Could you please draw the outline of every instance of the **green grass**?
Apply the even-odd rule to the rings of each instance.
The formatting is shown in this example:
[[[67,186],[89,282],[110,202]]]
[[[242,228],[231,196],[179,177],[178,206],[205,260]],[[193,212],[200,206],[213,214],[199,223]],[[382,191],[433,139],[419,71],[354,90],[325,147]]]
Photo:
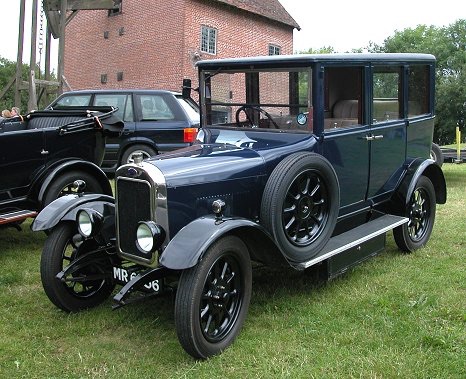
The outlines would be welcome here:
[[[173,315],[173,297],[164,297],[112,311],[110,299],[97,309],[70,315],[56,309],[47,298],[41,287],[39,271],[40,252],[45,239],[43,233],[32,233],[26,222],[22,232],[0,229],[0,376],[12,378],[272,378],[466,378],[466,272],[465,267],[466,237],[466,165],[445,164],[443,168],[448,183],[448,203],[438,207],[435,229],[428,246],[410,255],[401,254],[397,249],[390,234],[385,252],[341,277],[324,284],[316,282],[311,275],[285,270],[259,270],[255,272],[251,307],[243,330],[235,343],[221,355],[205,361],[194,361],[180,347],[175,333]]]

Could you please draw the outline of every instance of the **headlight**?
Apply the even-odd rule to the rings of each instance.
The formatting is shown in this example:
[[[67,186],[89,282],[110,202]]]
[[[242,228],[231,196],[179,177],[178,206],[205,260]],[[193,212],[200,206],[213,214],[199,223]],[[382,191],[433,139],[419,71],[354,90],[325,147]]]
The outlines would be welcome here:
[[[77,220],[79,234],[80,233],[83,237],[87,238],[98,233],[101,229],[103,221],[103,216],[98,212],[93,209],[83,209],[78,212],[76,222]]]
[[[157,250],[162,244],[165,239],[165,232],[163,228],[159,225],[151,221],[147,222],[140,222],[137,229],[137,238],[136,243],[139,250],[145,253],[149,253]]]

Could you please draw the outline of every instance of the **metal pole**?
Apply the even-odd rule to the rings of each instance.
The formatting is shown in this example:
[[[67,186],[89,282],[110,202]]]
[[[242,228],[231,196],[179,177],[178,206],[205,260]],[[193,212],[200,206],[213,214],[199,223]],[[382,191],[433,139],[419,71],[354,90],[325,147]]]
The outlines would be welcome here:
[[[22,82],[22,64],[23,54],[24,32],[25,8],[25,0],[21,0],[20,5],[20,16],[18,38],[18,46],[16,67],[15,92],[15,106],[21,108],[21,94],[20,90]]]

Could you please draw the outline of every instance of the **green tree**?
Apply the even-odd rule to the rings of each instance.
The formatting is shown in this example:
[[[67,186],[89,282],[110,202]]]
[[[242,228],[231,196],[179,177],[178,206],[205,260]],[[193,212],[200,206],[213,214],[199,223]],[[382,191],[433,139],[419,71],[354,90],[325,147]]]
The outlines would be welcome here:
[[[5,88],[12,78],[14,78],[16,74],[16,62],[0,57],[0,93]],[[4,109],[10,109],[14,106],[15,90],[15,85],[12,85],[6,93],[0,100],[0,112]],[[28,106],[28,90],[21,90],[21,103],[20,108],[22,113],[26,113]],[[29,73],[29,65],[22,63],[22,80],[27,82]],[[39,100],[38,108],[42,109],[49,103],[45,96],[41,96],[38,92]],[[36,78],[46,77],[44,73],[40,72],[38,67],[36,67]],[[54,73],[51,80],[55,80]]]
[[[0,57],[0,93],[5,88],[12,78],[14,78],[16,74],[16,62],[11,61]],[[15,105],[14,102],[15,93],[14,95],[15,86],[13,85],[0,100],[0,111],[4,109],[10,109]],[[27,94],[22,91],[21,98],[21,105],[20,107],[23,111],[27,109]],[[23,80],[26,80],[28,71],[28,66],[23,64],[22,69],[22,76]]]
[[[437,59],[436,70],[436,119],[434,135],[434,141],[441,144],[453,142],[455,137],[455,128],[466,98],[466,19],[461,19],[446,27],[439,27],[420,25],[413,29],[409,28],[402,31],[396,31],[394,35],[387,38],[381,46],[373,44],[368,47],[369,52],[402,52],[429,53],[435,55]]]

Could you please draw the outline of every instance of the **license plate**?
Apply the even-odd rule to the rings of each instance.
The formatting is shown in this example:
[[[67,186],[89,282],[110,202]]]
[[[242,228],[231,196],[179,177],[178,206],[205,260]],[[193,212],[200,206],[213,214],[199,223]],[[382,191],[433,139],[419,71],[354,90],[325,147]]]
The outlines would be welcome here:
[[[128,270],[128,269],[120,267],[113,267],[113,277],[119,284],[124,285],[133,279],[138,275],[138,272]],[[154,280],[144,284],[143,289],[147,291],[157,293],[161,291],[161,282],[158,280]]]

